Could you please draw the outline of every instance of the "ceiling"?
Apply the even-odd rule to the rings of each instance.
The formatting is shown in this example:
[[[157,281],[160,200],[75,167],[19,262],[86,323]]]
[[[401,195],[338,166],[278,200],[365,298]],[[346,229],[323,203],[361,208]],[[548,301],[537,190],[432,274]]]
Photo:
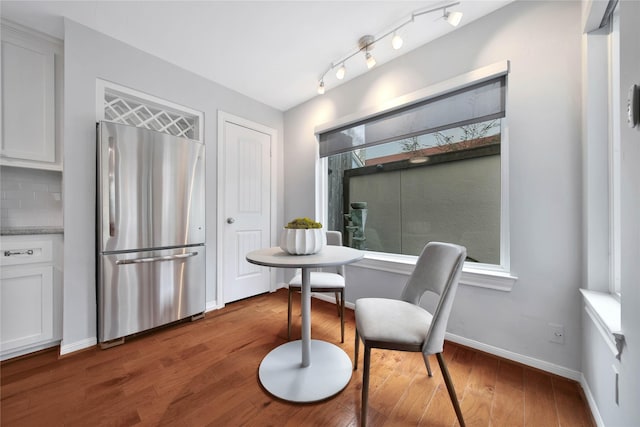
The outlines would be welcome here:
[[[424,10],[448,4],[452,1],[221,1],[3,1],[0,8],[1,17],[61,39],[64,35],[63,16],[126,43],[275,108],[284,111],[316,96],[318,80],[331,64],[357,51],[357,40],[365,34],[379,36],[395,28],[417,10]],[[379,41],[372,52],[380,65],[455,29],[444,20],[441,11],[420,16],[400,30],[404,43],[402,49],[395,51],[390,46],[391,36]],[[465,13],[460,27],[509,3],[514,0],[462,0],[450,10]],[[328,90],[365,72],[364,55],[358,53],[346,63],[347,73],[343,80],[337,80],[333,71],[327,73],[325,81]]]

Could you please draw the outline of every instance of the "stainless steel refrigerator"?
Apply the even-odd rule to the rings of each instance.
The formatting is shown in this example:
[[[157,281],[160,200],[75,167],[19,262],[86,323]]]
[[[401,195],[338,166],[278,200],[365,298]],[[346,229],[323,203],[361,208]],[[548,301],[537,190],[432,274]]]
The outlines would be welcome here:
[[[205,183],[204,168],[205,146],[199,142],[130,126],[101,121],[97,127],[97,258],[98,341],[102,343],[205,312]]]

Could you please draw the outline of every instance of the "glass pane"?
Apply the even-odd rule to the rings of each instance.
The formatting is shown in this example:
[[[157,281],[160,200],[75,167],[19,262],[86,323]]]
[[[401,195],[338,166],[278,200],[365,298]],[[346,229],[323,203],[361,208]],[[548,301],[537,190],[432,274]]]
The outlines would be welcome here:
[[[366,202],[365,239],[362,248],[373,251],[401,254],[418,255],[428,241],[443,241],[461,244],[467,247],[469,260],[496,265],[500,263],[500,204],[501,200],[500,179],[501,174],[500,155],[501,120],[491,120],[450,129],[407,138],[328,157],[329,206],[328,225],[330,229],[342,230],[347,244],[358,247],[353,237],[359,230],[347,227],[354,224],[347,215],[354,211],[350,203]]]
[[[402,171],[402,184],[400,184],[402,225],[402,254],[418,255],[428,241],[442,241],[460,244],[466,247],[469,260],[491,264],[500,264],[500,155],[492,155],[438,164],[431,167],[412,168]]]
[[[392,172],[368,175],[354,178],[349,180],[350,203],[355,202],[367,202],[367,219],[365,225],[365,249],[373,251],[393,253],[403,253],[401,236],[402,230],[402,201],[401,194],[398,190],[401,185],[401,171],[392,171]],[[354,233],[347,233],[347,243],[351,242],[348,238]],[[354,247],[357,245],[349,244]],[[350,207],[350,211],[354,210]]]

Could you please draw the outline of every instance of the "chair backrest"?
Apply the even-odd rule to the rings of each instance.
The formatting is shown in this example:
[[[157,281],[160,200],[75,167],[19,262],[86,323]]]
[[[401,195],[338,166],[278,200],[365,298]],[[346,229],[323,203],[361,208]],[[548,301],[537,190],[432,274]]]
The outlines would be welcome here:
[[[339,231],[326,231],[327,245],[342,246],[343,244],[342,237],[342,233]],[[331,270],[330,272],[336,272],[344,277],[345,275],[345,269],[344,265],[343,265]],[[328,270],[323,268],[323,271],[330,271]]]
[[[327,244],[329,245],[342,246],[342,233],[339,231],[326,231]]]
[[[428,291],[432,292],[439,297],[436,307],[433,313],[433,319],[422,349],[424,354],[433,354],[442,352],[447,323],[460,276],[466,255],[466,247],[448,243],[430,242],[424,248],[417,261],[416,266],[402,292],[402,300],[418,305],[423,295]]]

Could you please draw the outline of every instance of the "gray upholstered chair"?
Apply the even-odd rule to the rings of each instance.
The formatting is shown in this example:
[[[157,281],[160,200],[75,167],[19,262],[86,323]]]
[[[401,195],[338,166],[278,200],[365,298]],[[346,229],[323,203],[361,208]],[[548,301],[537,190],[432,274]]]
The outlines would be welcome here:
[[[310,272],[311,292],[332,292],[335,294],[336,304],[341,321],[341,342],[344,342],[344,297],[345,281],[344,266],[335,267],[335,271],[326,271]],[[299,272],[288,284],[288,339],[291,339],[292,296],[294,292],[301,290],[302,277]],[[327,245],[342,246],[342,234],[338,231],[326,231]]]
[[[382,298],[364,298],[356,300],[355,309],[356,326],[354,371],[357,367],[360,338],[364,344],[364,366],[362,392],[361,425],[366,425],[370,365],[370,353],[372,348],[417,352],[422,353],[429,376],[432,376],[428,359],[429,355],[436,355],[440,368],[460,425],[464,427],[464,421],[454,387],[442,354],[447,323],[464,261],[466,256],[466,248],[448,243],[431,242],[426,245],[417,261],[415,269],[409,278],[402,292],[401,300]],[[438,299],[433,314],[418,305],[425,292],[433,292]]]

